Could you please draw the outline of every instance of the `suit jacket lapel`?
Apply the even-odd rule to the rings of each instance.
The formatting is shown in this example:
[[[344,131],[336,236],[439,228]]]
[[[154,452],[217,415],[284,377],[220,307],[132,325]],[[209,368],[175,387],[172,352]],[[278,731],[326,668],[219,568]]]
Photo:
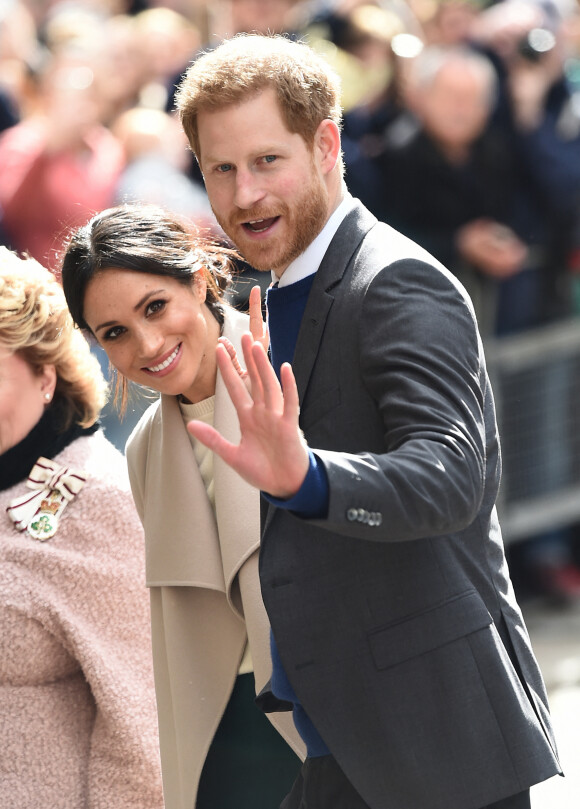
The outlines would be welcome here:
[[[148,538],[147,549],[147,577],[149,585],[183,585],[207,587],[224,591],[225,586],[215,519],[194,457],[189,438],[177,400],[174,396],[161,396],[162,418],[155,423],[150,437],[147,464],[145,498],[145,527]],[[171,537],[170,543],[165,539]]]
[[[352,207],[339,227],[329,246],[318,270],[309,296],[298,336],[293,362],[293,369],[298,388],[300,401],[303,401],[318,352],[327,319],[334,300],[333,288],[339,283],[354,254],[368,231],[376,224],[377,220],[355,199]]]

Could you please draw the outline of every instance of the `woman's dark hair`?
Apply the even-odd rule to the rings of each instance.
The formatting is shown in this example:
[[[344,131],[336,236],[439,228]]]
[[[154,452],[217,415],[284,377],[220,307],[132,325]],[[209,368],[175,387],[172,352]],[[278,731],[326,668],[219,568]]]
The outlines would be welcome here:
[[[207,285],[206,304],[218,322],[223,326],[224,314],[221,298],[231,276],[232,260],[237,254],[233,251],[198,233],[192,223],[153,205],[126,204],[101,211],[73,233],[66,245],[61,264],[61,281],[72,318],[79,327],[90,332],[84,316],[84,301],[88,283],[101,271],[114,268],[171,277],[190,287],[196,272],[202,273]],[[120,403],[121,413],[125,410],[127,399],[127,382],[118,375],[115,390],[115,400]]]
[[[72,234],[66,246],[61,266],[61,280],[70,311],[75,322],[80,328],[90,330],[84,318],[84,299],[87,286],[95,275],[108,268],[117,268],[175,278],[185,285],[191,285],[194,273],[202,271],[208,287],[206,303],[219,323],[223,323],[222,295],[230,279],[232,258],[236,253],[199,234],[191,223],[152,205],[127,204],[107,209],[97,214]]]

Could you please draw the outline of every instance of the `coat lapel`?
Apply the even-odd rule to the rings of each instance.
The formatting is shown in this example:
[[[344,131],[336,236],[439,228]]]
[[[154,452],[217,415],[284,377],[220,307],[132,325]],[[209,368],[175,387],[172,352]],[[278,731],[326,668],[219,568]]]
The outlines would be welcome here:
[[[145,529],[147,537],[147,579],[149,585],[188,585],[224,590],[225,586],[217,536],[216,521],[196,463],[177,399],[172,396],[161,396],[161,418],[156,420],[149,438],[145,498]]]
[[[259,494],[223,461],[218,456],[214,456],[214,472],[217,521],[226,592],[231,604],[235,609],[240,610],[240,606],[232,589],[234,581],[242,565],[259,547],[260,532],[259,503]],[[239,420],[220,373],[216,385],[216,394],[214,420],[214,427],[229,441],[236,444],[240,441]],[[248,330],[248,319],[236,312],[229,312],[224,327],[224,336],[228,337],[236,349],[241,363],[243,359],[240,340],[243,333]]]

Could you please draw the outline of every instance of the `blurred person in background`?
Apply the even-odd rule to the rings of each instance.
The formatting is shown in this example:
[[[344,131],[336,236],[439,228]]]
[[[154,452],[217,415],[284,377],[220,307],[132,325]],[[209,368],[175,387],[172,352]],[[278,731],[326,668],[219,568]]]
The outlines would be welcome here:
[[[376,130],[382,118],[398,105],[399,84],[404,80],[405,63],[409,48],[413,54],[422,48],[422,31],[418,20],[409,6],[397,0],[339,0],[339,2],[324,7],[314,14],[305,29],[306,40],[312,48],[323,55],[336,71],[342,81],[346,134],[352,128],[351,138],[361,134],[361,127],[366,124],[369,134]],[[349,115],[354,109],[356,113],[349,121]],[[360,114],[362,120],[355,123]],[[402,51],[403,59],[398,56]]]
[[[115,192],[115,202],[144,202],[158,205],[185,217],[202,229],[213,230],[216,236],[219,229],[210,207],[205,189],[193,181],[187,173],[187,141],[177,118],[161,110],[141,107],[134,107],[126,111],[115,120],[112,130],[123,148],[125,156],[125,166],[118,180]]]
[[[38,76],[36,107],[18,124],[4,131],[0,138],[0,163],[2,170],[0,189],[0,204],[3,214],[3,224],[10,246],[15,250],[26,252],[52,269],[58,265],[56,255],[62,246],[66,229],[79,224],[97,210],[111,204],[124,161],[122,147],[101,121],[102,110],[95,64],[86,41],[83,46],[77,43],[47,56]]]
[[[61,288],[54,276],[31,259],[25,260],[0,247],[0,515],[0,627],[3,649],[0,665],[0,772],[0,805],[14,809],[45,807],[111,809],[163,809],[150,638],[150,615],[144,580],[143,532],[132,501],[124,458],[104,437],[97,421],[105,396],[105,382],[82,334],[74,328]]]
[[[235,440],[240,433],[237,418],[221,377],[217,376],[216,350],[220,334],[238,350],[241,336],[250,326],[249,318],[224,304],[221,294],[229,272],[229,255],[200,236],[190,224],[156,207],[128,205],[102,211],[73,234],[63,259],[61,280],[74,320],[96,338],[117,371],[121,390],[130,382],[160,392],[160,398],[146,411],[129,440],[126,451],[134,499],[145,530],[147,554],[147,581],[151,596],[153,648],[166,809],[271,809],[281,803],[301,764],[295,752],[303,749],[290,717],[277,714],[270,723],[255,704],[255,697],[270,677],[269,626],[261,596],[258,573],[259,531],[259,495],[220,459],[188,435],[186,424],[194,417],[217,425]],[[257,337],[264,339],[258,294],[252,328]]]
[[[513,153],[502,134],[492,122],[498,83],[492,65],[486,57],[462,46],[446,47],[428,46],[416,58],[411,68],[405,96],[406,108],[384,128],[374,166],[381,193],[374,206],[384,219],[426,248],[460,279],[472,296],[483,336],[495,334],[500,326],[497,321],[497,298],[501,297],[504,280],[526,271],[529,258],[528,246],[517,232],[523,192]],[[518,317],[527,317],[530,324],[536,323],[536,308],[526,315],[522,296]],[[356,164],[347,168],[349,178]]]
[[[97,61],[98,65],[97,76],[99,93],[101,100],[101,119],[103,124],[111,126],[118,115],[141,103],[141,92],[146,82],[147,73],[143,61],[134,22],[134,16],[127,14],[117,14],[106,18],[97,18],[95,23],[101,40]]]
[[[500,83],[500,101],[497,118],[514,147],[525,173],[528,199],[535,213],[528,227],[539,248],[536,253],[540,260],[533,291],[539,302],[535,325],[554,323],[574,313],[574,284],[580,241],[580,94],[569,70],[577,53],[573,48],[574,40],[567,35],[578,9],[561,3],[506,0],[480,12],[472,31],[472,41],[494,60]],[[537,371],[536,378],[519,385],[519,395],[527,402],[506,438],[506,448],[520,465],[513,470],[506,466],[505,485],[507,491],[519,491],[520,498],[546,496],[571,484],[578,464],[574,442],[568,436],[576,406],[572,400],[577,369],[569,359],[555,360]],[[573,528],[557,521],[553,528],[514,543],[509,559],[521,592],[529,596],[545,596],[561,607],[580,602],[580,568],[575,554]],[[503,317],[520,312],[523,298],[515,285],[510,296],[503,296]]]
[[[542,301],[538,322],[546,322],[571,314],[571,278],[569,270],[578,245],[578,227],[580,212],[580,95],[567,76],[567,62],[571,54],[566,36],[565,21],[558,6],[549,0],[504,0],[479,13],[472,29],[472,41],[493,59],[499,77],[500,91],[497,115],[507,137],[511,138],[525,172],[528,192],[537,213],[530,225],[535,237],[543,245],[544,261],[538,284]],[[518,305],[517,294],[510,305]]]
[[[161,203],[191,217],[199,225],[215,227],[202,185],[194,183],[181,169],[189,164],[188,152],[178,124],[162,111],[166,96],[165,79],[183,57],[186,46],[178,47],[184,37],[188,48],[199,34],[181,15],[162,8],[119,14],[121,3],[52,3],[39,23],[39,52],[43,57],[40,72],[42,79],[36,89],[35,107],[28,112],[22,126],[10,133],[6,148],[3,175],[0,190],[6,205],[5,242],[40,258],[49,258],[51,270],[58,266],[58,255],[69,226],[79,224],[98,210],[124,198]],[[145,403],[141,397],[135,397],[122,421],[111,403],[106,404],[101,417],[107,437],[121,450]],[[110,374],[102,351],[93,343],[92,347],[106,375]],[[159,29],[153,37],[152,27]]]
[[[138,12],[133,18],[133,27],[139,61],[142,67],[142,85],[139,92],[139,105],[162,110],[167,108],[173,89],[175,77],[198,51],[202,44],[201,33],[195,24],[182,14],[161,5]]]
[[[350,105],[345,105],[342,139],[345,166],[348,172],[348,182],[354,196],[362,200],[367,207],[380,218],[384,216],[384,201],[389,192],[377,163],[377,158],[383,150],[384,132],[391,122],[397,118],[405,108],[407,78],[410,64],[424,47],[420,26],[409,10],[402,15],[399,5],[391,4],[384,6],[378,3],[358,3],[349,14],[327,16],[327,23],[331,29],[339,28],[333,39],[348,49],[351,59],[360,64],[357,70],[359,79],[353,83],[348,77],[349,70],[342,72],[342,82],[350,83],[354,92]],[[366,81],[367,67],[375,74],[375,81]],[[369,65],[367,61],[369,55],[373,57]]]
[[[439,0],[435,3],[423,3],[424,13],[421,18],[426,44],[445,46],[464,45],[469,42],[474,21],[484,4],[476,0]],[[420,1],[417,7],[421,8]]]
[[[296,35],[301,29],[303,21],[302,16],[302,11],[307,10],[311,4],[302,0],[217,0],[210,4],[210,45],[218,44],[222,39],[244,32]]]
[[[24,113],[28,92],[28,79],[30,67],[34,64],[38,47],[37,34],[34,18],[27,4],[19,0],[0,0],[0,131],[15,124]]]
[[[37,47],[37,40],[34,18],[24,3],[13,0],[0,0],[0,134],[18,123],[25,107],[28,94],[30,66],[33,62]],[[3,224],[3,211],[0,203],[0,245],[9,245],[9,239]],[[0,186],[3,179],[0,172]]]

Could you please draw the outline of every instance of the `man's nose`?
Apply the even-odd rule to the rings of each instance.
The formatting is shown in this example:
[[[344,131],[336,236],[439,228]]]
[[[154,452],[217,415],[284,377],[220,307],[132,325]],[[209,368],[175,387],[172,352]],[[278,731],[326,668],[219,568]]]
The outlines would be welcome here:
[[[250,171],[242,171],[238,169],[236,173],[235,192],[234,202],[237,207],[245,210],[250,209],[262,200],[265,196],[265,190],[262,183],[255,173]]]

